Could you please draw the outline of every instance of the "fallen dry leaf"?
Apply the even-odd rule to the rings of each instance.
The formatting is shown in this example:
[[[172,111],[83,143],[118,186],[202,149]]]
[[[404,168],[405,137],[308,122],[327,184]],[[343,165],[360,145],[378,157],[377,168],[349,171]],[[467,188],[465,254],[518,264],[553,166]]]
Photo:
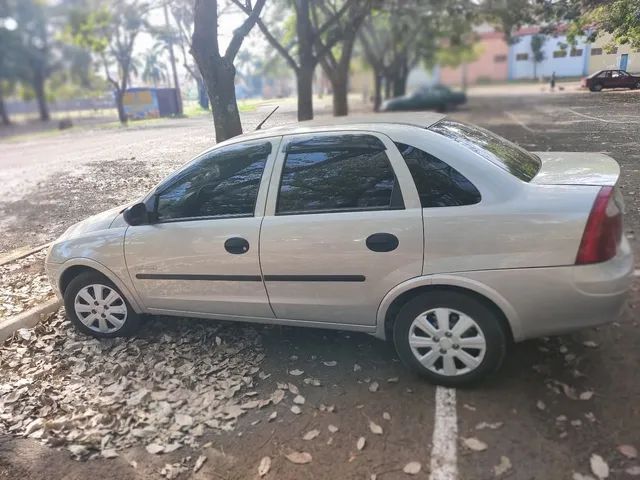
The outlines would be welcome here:
[[[469,449],[475,451],[483,451],[487,449],[488,447],[486,443],[474,437],[470,437],[472,438],[462,438],[463,444]]]
[[[584,391],[586,392],[582,392],[579,396],[579,399],[582,400],[586,401],[591,399],[593,397],[594,393],[593,391]]]
[[[495,430],[500,428],[503,426],[503,422],[496,422],[492,423],[488,422],[481,422],[476,425],[475,428],[477,430],[490,429]]]
[[[301,408],[297,405],[293,405],[290,409],[290,410],[293,414],[298,415],[302,412]]]
[[[599,479],[604,479],[609,477],[609,467],[605,460],[601,456],[597,454],[592,454],[590,460],[590,465],[592,473]]]
[[[207,458],[205,455],[200,455],[197,459],[193,468],[193,472],[196,473],[200,470],[205,462],[206,462]]]
[[[505,456],[501,456],[500,463],[497,465],[493,467],[494,475],[497,476],[501,476],[503,475],[512,469],[512,464],[509,458]]]
[[[295,464],[306,464],[312,462],[312,457],[310,453],[306,452],[293,452],[285,456],[289,461]]]
[[[299,376],[305,373],[304,372],[304,371],[299,369],[295,369],[290,371],[289,370],[289,374],[293,376]]]
[[[309,441],[314,439],[319,436],[320,432],[318,429],[314,429],[309,431],[303,436],[303,440]]]
[[[388,420],[387,421],[391,420],[391,415],[387,412],[383,412],[382,416],[384,420]]]
[[[633,476],[640,476],[640,466],[632,466],[627,468],[626,467],[625,471],[628,475]]]
[[[403,467],[403,472],[410,475],[414,475],[418,474],[421,470],[421,465],[419,462],[413,461],[408,463]]]
[[[150,444],[145,447],[148,453],[153,454],[158,454],[163,452],[164,451],[164,447],[165,446],[154,443]]]
[[[381,426],[372,421],[369,421],[369,427],[371,432],[377,435],[381,435],[383,434],[383,430]]]
[[[339,431],[338,427],[331,424],[327,426],[330,433],[334,434],[335,433]]]
[[[261,459],[261,460],[258,466],[258,475],[261,477],[265,476],[269,471],[271,466],[271,461],[270,457],[266,456]]]
[[[575,472],[574,472],[572,476],[572,480],[596,480],[590,475],[585,475]]]
[[[360,451],[364,449],[366,442],[366,441],[365,437],[359,437],[356,444],[357,449]]]
[[[296,395],[296,397],[294,397],[293,402],[294,404],[301,405],[305,404],[305,397],[301,395]]]
[[[368,388],[370,392],[377,392],[379,389],[379,383],[375,381],[371,383]]]
[[[617,448],[620,453],[626,457],[630,459],[634,459],[638,457],[638,452],[636,448],[634,446],[630,445],[621,445],[617,447]]]

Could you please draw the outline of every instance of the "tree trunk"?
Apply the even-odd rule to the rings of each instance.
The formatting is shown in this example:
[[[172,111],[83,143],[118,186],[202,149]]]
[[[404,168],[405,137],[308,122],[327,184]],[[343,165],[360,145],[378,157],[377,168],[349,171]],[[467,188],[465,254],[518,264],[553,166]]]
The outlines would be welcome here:
[[[45,92],[45,80],[44,76],[37,72],[32,85],[33,86],[37,101],[39,112],[39,116],[41,121],[50,121],[50,115]]]
[[[198,102],[201,108],[205,110],[209,110],[209,99],[208,99],[206,87],[201,77],[196,77],[197,88],[198,92]]]
[[[128,117],[125,111],[124,106],[124,92],[118,89],[115,92],[116,106],[119,120],[122,125],[126,125],[128,121]]]
[[[374,70],[374,90],[373,107],[375,112],[379,111],[382,103],[382,82],[383,78],[381,74]]]
[[[209,55],[207,60],[206,65],[199,65],[207,90],[212,109],[212,113],[216,135],[216,141],[220,142],[238,135],[242,134],[242,130],[235,92],[235,79],[236,71],[234,66],[221,57],[213,57]]]
[[[297,87],[298,113],[298,121],[310,120],[313,119],[313,89],[312,87],[314,66],[305,65],[300,67],[296,73]]]
[[[6,109],[2,92],[0,90],[0,119],[2,123],[2,125],[7,126],[9,126],[11,122],[10,121],[7,110]]]
[[[537,63],[534,59],[533,66],[533,77],[535,81],[537,78]]]
[[[385,95],[385,99],[387,99],[391,98],[391,89],[392,83],[390,75],[386,75],[384,78]]]
[[[331,79],[333,92],[333,116],[344,116],[348,115],[348,69],[338,68]]]

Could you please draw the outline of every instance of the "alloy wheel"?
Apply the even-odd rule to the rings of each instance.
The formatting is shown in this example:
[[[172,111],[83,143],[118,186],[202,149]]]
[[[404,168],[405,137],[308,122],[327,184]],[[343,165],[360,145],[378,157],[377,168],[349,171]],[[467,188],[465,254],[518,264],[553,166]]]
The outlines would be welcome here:
[[[425,368],[439,375],[454,377],[474,371],[482,363],[487,349],[486,339],[480,327],[473,318],[457,310],[446,308],[434,308],[418,315],[413,321],[409,329],[409,345],[414,356]]]
[[[121,329],[127,318],[127,306],[122,296],[112,287],[101,284],[92,284],[84,287],[78,291],[74,301],[74,310],[79,320],[88,328],[96,332],[103,333],[111,333]]]

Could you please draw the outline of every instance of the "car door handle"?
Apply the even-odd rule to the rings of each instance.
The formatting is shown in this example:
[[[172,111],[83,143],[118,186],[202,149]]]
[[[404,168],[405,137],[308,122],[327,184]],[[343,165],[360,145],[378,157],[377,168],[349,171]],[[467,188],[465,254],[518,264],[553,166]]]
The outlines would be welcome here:
[[[226,251],[232,254],[243,254],[247,252],[250,247],[249,243],[246,239],[239,237],[233,237],[226,240],[224,244]]]
[[[399,244],[399,240],[395,235],[387,233],[375,233],[366,238],[366,242],[367,248],[375,252],[387,252],[395,250]]]

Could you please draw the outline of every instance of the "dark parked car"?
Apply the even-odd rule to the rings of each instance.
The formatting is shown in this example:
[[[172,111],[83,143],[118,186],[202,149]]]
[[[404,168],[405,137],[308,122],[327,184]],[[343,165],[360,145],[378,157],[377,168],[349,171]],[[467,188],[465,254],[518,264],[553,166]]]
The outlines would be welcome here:
[[[455,92],[445,86],[439,85],[428,87],[423,87],[408,95],[403,96],[390,99],[383,104],[381,110],[386,111],[435,110],[441,112],[447,111],[459,105],[466,103],[466,95],[462,92]]]
[[[615,70],[601,70],[583,79],[582,86],[594,92],[600,91],[606,88],[623,88],[640,89],[640,76],[634,76],[623,70],[613,69]]]

